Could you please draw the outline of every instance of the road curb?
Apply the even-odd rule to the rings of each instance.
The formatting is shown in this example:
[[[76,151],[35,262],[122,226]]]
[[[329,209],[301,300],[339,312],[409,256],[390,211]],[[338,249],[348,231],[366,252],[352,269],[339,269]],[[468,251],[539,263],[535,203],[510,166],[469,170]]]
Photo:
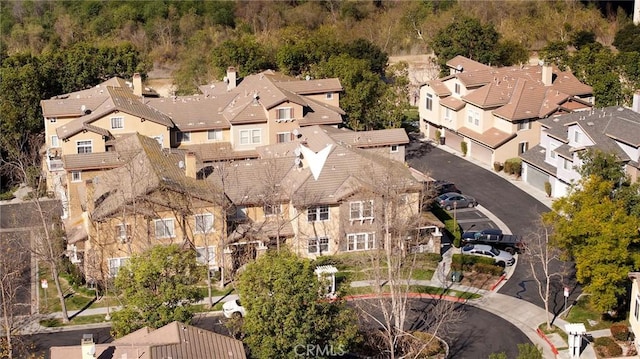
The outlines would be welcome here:
[[[506,274],[504,274],[500,276],[496,283],[495,283],[491,286],[490,291],[494,291],[502,282],[506,277]]]
[[[424,293],[419,293],[411,292],[407,294],[407,298],[418,299],[433,299],[444,300],[462,303],[465,303],[469,300],[453,296],[445,295],[440,295]],[[380,294],[369,294],[351,295],[343,297],[342,296],[343,300],[348,301],[370,299],[376,299],[382,297],[391,297],[390,293],[382,293]]]
[[[536,331],[539,336],[549,345],[553,353],[557,356],[559,353],[559,352],[553,343],[551,343],[551,342],[541,329],[537,328]]]

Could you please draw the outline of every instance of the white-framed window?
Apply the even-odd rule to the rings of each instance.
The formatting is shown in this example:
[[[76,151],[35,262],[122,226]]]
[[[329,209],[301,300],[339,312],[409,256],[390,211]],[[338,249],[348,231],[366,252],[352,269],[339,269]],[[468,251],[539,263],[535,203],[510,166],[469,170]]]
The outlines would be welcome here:
[[[573,162],[565,158],[563,162],[563,168],[566,170],[571,170],[573,166]]]
[[[110,119],[111,125],[111,129],[123,129],[124,127],[124,118],[122,117],[111,117]]]
[[[257,144],[261,143],[261,129],[254,129],[250,130],[240,130],[239,135],[240,133],[240,144]]]
[[[208,130],[207,133],[207,137],[209,141],[222,141],[223,139],[223,137],[222,130]]]
[[[57,118],[56,117],[52,117],[50,118],[49,119],[50,123],[55,123],[57,122]]]
[[[445,106],[444,116],[444,120],[450,122],[452,119],[452,115],[451,117],[452,110],[446,107]]]
[[[78,140],[80,141],[76,141],[77,153],[80,154],[92,153],[92,140]]]
[[[119,224],[115,226],[114,230],[116,239],[125,240],[127,239],[131,232],[131,226],[128,224]]]
[[[170,218],[168,219],[159,219],[154,221],[155,227],[155,234],[156,238],[171,238],[175,237],[174,219]]]
[[[326,93],[326,99],[328,100],[332,100],[333,98],[333,92],[328,92],[330,93]]]
[[[520,142],[518,146],[518,153],[519,155],[522,154],[528,150],[528,142]]]
[[[186,142],[190,142],[191,140],[191,132],[184,132],[180,131],[178,132],[177,133],[177,142],[179,143]]]
[[[640,320],[640,294],[637,294],[635,299],[634,314],[636,321]]]
[[[556,159],[556,155],[555,150],[558,146],[557,144],[551,143],[549,146],[549,157],[552,159]]]
[[[51,135],[51,147],[59,147],[59,139],[57,135],[53,135],[52,137]]]
[[[517,130],[519,131],[523,130],[527,130],[531,129],[531,122],[528,120],[524,120],[526,121],[519,122],[517,126]]]
[[[325,221],[329,219],[329,206],[316,206],[314,207],[309,207],[307,210],[307,216],[308,222],[323,221]]]
[[[329,250],[329,239],[330,238],[322,236],[324,237],[313,238],[309,238],[308,241],[308,253],[311,254],[318,254],[327,253]]]
[[[574,142],[576,143],[580,143],[581,141],[582,136],[581,132],[577,131],[575,131],[574,134]]]
[[[289,120],[293,118],[293,108],[289,107],[283,107],[285,108],[280,108],[276,109],[276,120],[279,121],[284,121]]]
[[[291,132],[284,132],[280,133],[277,133],[277,143],[281,143],[288,142],[292,141],[292,136]]]
[[[373,219],[373,200],[368,200],[366,201],[358,201],[350,202],[350,220],[358,220]]]
[[[390,152],[393,153],[397,153],[399,150],[399,146],[397,145],[391,145],[390,148]]]
[[[375,233],[353,233],[347,235],[347,251],[356,251],[374,249],[375,247]]]
[[[213,214],[208,213],[204,214],[198,214],[194,215],[195,224],[193,232],[196,233],[208,233],[213,232],[214,228],[213,226],[214,220]]]
[[[122,257],[118,258],[109,258],[108,261],[109,273],[111,277],[115,277],[122,266],[126,265],[129,259],[129,257]]]
[[[460,84],[456,83],[454,86],[454,90],[456,94],[460,94],[461,89]]]
[[[265,215],[266,216],[270,216],[277,215],[282,213],[282,208],[281,204],[271,205],[267,204],[269,205],[264,205],[263,208]]]
[[[426,94],[426,100],[425,107],[426,105],[426,110],[432,111],[433,107],[433,98],[432,94]]]
[[[207,265],[210,267],[215,267],[216,263],[215,246],[209,246],[207,247],[196,247],[196,261],[203,265]]]
[[[81,175],[81,171],[72,171],[71,174],[71,182],[81,182],[82,180]]]

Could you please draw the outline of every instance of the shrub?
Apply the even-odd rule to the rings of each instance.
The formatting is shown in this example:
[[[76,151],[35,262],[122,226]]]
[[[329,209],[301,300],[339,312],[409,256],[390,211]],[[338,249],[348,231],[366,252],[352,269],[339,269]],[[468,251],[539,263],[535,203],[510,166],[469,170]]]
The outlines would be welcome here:
[[[473,270],[479,273],[484,273],[493,275],[497,276],[502,274],[503,273],[503,269],[501,267],[497,266],[493,263],[489,264],[485,263],[477,263],[473,265]],[[488,258],[481,258],[484,259],[490,259]],[[493,262],[492,258],[491,261]]]
[[[519,177],[521,176],[522,166],[522,160],[519,158],[513,158],[506,160],[504,166],[504,171],[509,174],[515,175],[515,176]]]
[[[435,138],[437,142],[439,142],[442,135],[440,130],[436,130],[435,133]]]
[[[617,357],[622,355],[622,348],[610,337],[598,337],[600,338],[595,338],[594,342],[595,350],[603,357]]]
[[[468,150],[468,146],[467,142],[462,141],[460,144],[462,154],[464,155],[462,156],[466,156]]]
[[[454,247],[459,248],[461,244],[461,232],[459,226],[455,220],[451,219],[445,221],[445,228],[446,232],[450,235]]]
[[[551,185],[548,181],[544,183],[544,188],[546,193],[548,197],[551,197],[552,190],[552,186]]]
[[[498,172],[502,171],[503,167],[504,167],[502,163],[498,162],[494,162],[493,166],[494,170],[494,171]]]
[[[611,333],[614,339],[620,341],[627,341],[629,337],[629,329],[627,325],[620,323],[616,323],[610,326]]]

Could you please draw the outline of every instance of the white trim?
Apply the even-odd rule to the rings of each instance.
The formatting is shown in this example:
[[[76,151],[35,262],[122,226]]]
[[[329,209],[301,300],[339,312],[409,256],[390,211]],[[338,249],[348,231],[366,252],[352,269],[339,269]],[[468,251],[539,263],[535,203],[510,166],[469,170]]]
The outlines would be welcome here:
[[[160,239],[165,238],[172,238],[176,237],[175,230],[175,222],[174,218],[165,218],[161,219],[158,219],[154,220],[154,233],[155,237]],[[163,222],[163,227],[164,227],[163,231],[162,236],[158,236],[158,223],[161,223],[159,222]],[[169,227],[168,223],[172,223]]]
[[[348,252],[368,250],[374,249],[376,248],[375,237],[375,232],[361,232],[357,233],[347,233],[347,250]],[[358,248],[358,236],[363,236],[364,243],[364,248]]]
[[[202,213],[200,214],[194,214],[194,224],[193,233],[195,234],[199,234],[210,233],[214,232],[214,218],[213,214],[209,213]],[[210,218],[210,225],[205,230],[201,230],[198,225],[198,217],[205,218]]]
[[[111,117],[110,119],[110,123],[111,129],[124,129],[124,117],[118,116],[116,117]],[[115,125],[121,125],[119,126],[114,126],[114,121],[116,121]]]
[[[82,178],[81,171],[71,171],[71,182],[73,183],[82,182]],[[76,177],[77,174],[77,179]]]
[[[77,140],[76,143],[76,152],[77,154],[81,154],[92,153],[93,151],[93,143],[91,139],[89,140]],[[81,142],[86,143],[81,147],[84,148],[89,148],[89,151],[87,152],[81,152],[79,151]],[[88,144],[88,145],[86,144],[87,142]]]

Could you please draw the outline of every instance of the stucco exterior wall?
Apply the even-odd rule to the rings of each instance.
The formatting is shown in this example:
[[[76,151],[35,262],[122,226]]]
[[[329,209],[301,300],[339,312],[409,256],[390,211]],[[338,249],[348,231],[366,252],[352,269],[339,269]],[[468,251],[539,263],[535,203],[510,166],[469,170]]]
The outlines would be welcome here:
[[[102,135],[92,132],[89,131],[85,132],[80,132],[64,141],[62,141],[62,153],[66,155],[67,154],[77,154],[77,145],[78,141],[85,141],[90,140],[92,144],[92,153],[98,153],[106,151],[105,141]]]

